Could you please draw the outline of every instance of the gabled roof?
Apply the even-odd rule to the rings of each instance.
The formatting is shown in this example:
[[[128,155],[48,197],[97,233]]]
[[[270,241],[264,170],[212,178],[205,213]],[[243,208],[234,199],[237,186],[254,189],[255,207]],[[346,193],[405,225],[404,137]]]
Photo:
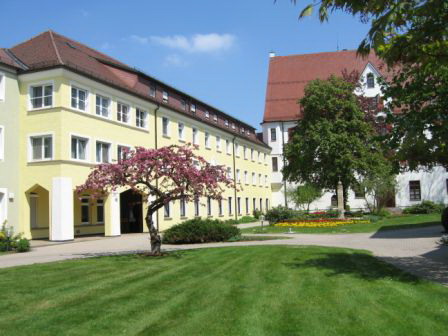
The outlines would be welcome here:
[[[382,61],[372,52],[366,57],[359,57],[354,49],[349,51],[327,52],[321,53],[270,57],[264,116],[263,122],[299,120],[301,118],[298,100],[303,97],[305,87],[309,81],[316,79],[326,79],[331,75],[341,76],[343,71],[347,70],[348,72],[357,71],[361,74],[368,63],[372,64],[380,73],[387,73]]]
[[[256,143],[263,146],[268,147],[265,143],[258,140],[255,133],[255,128],[231,116],[212,106],[165,83],[92,48],[50,30],[40,34],[7,50],[11,54],[26,65],[26,71],[37,71],[60,66],[65,67],[94,79],[124,90],[141,98],[161,104],[159,97],[153,98],[149,96],[149,86],[156,85],[160,89],[167,90],[201,105],[220,116],[219,122],[214,122],[208,118],[203,118],[197,114],[193,115],[170,104],[165,104],[170,108],[194,118],[222,129],[239,137]],[[224,125],[225,119],[236,124],[235,129]],[[239,133],[242,127],[251,131],[249,135]]]
[[[12,53],[10,53],[8,49],[0,48],[0,64],[4,64],[17,69],[25,69],[26,67],[20,61],[16,59]]]

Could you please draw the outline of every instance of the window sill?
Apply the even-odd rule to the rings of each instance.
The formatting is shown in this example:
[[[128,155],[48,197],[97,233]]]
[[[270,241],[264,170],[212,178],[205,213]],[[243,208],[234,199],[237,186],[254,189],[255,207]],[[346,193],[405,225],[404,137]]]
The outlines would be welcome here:
[[[171,221],[173,219],[170,217],[164,217],[164,221],[165,220]]]
[[[55,160],[52,158],[48,159],[34,160],[27,161],[29,162],[27,163],[42,163],[49,162]]]
[[[181,216],[180,218],[181,220],[185,220],[189,218],[186,216]]]
[[[39,108],[30,108],[29,107],[28,112],[40,111],[45,110],[52,109],[54,108],[53,104],[52,106],[47,106]]]
[[[185,143],[187,141],[184,139],[179,139],[178,141],[182,143]]]
[[[166,134],[162,134],[162,137],[167,139],[171,139],[171,136]]]

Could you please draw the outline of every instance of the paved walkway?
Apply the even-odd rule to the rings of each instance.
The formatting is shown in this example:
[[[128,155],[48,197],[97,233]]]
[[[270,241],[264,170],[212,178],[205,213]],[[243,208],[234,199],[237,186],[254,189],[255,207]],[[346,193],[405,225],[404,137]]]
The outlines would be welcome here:
[[[180,250],[198,248],[237,246],[280,245],[311,245],[352,248],[372,251],[374,255],[405,270],[433,281],[448,285],[448,246],[439,246],[437,242],[441,235],[441,226],[436,226],[422,228],[382,231],[374,233],[339,234],[288,234],[289,239],[282,240],[257,241],[226,243],[217,243],[186,245],[163,245],[164,250]],[[81,238],[71,242],[62,243],[41,242],[39,247],[33,242],[34,247],[31,252],[20,254],[11,254],[0,256],[0,268],[80,258],[94,256],[139,252],[147,251],[149,247],[149,234],[128,234],[120,237],[95,237]],[[270,236],[285,236],[286,234],[266,234]]]

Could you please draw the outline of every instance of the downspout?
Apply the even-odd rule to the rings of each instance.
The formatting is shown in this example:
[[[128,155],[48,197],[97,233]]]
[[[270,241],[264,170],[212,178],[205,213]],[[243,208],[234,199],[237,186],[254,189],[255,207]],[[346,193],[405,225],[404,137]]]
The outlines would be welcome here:
[[[283,167],[285,167],[286,159],[285,161],[284,148],[285,143],[284,134],[284,123],[282,120],[281,124],[282,142],[282,152],[281,150],[283,162]],[[288,207],[287,192],[287,188],[286,181],[283,174],[282,175],[284,187],[284,191],[285,207]]]
[[[154,111],[155,120],[154,125],[155,143],[155,149],[158,149],[158,136],[157,117],[157,113],[160,108],[160,104],[158,104]],[[159,230],[159,209],[158,211],[157,209],[156,214],[157,230]],[[158,189],[158,179],[156,179],[156,186]]]
[[[234,185],[234,202],[235,216],[235,220],[238,220],[238,216],[237,199],[237,193],[236,182],[237,184],[236,175],[236,167],[235,148],[235,137],[236,139],[235,135],[232,140],[233,150],[233,167]]]

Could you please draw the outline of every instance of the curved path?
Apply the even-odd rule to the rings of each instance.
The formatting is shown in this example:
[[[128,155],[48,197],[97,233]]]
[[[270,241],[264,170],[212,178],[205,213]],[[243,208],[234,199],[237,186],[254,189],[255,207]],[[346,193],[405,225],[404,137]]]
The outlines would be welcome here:
[[[375,233],[329,234],[266,234],[270,236],[290,237],[290,239],[225,243],[215,243],[188,245],[164,245],[164,250],[179,250],[197,248],[224,247],[229,246],[280,245],[312,245],[338,247],[369,250],[376,256],[405,270],[433,281],[448,285],[448,246],[441,246],[436,243],[442,235],[440,225],[422,228],[379,231]],[[0,268],[80,258],[103,255],[139,252],[147,251],[149,246],[148,234],[129,234],[118,237],[97,237],[81,238],[71,242],[62,243],[40,242],[33,242],[34,247],[31,252],[20,254],[9,254],[0,256]]]

